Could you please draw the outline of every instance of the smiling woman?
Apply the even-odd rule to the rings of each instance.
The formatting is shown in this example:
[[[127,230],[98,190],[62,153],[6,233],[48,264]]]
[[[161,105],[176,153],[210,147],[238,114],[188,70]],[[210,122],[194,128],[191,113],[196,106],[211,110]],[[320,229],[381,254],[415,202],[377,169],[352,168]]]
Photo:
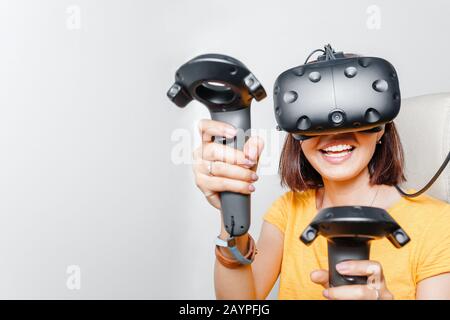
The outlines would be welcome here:
[[[217,298],[238,299],[265,298],[280,275],[279,299],[381,299],[450,298],[450,235],[447,230],[450,223],[450,205],[426,195],[403,198],[397,188],[405,181],[403,149],[393,120],[399,114],[401,101],[398,76],[394,66],[384,59],[337,52],[327,44],[315,62],[308,62],[309,56],[304,65],[281,72],[274,84],[274,108],[278,129],[288,132],[278,166],[282,185],[290,190],[274,202],[265,215],[262,230],[256,246],[251,235],[243,232],[236,237],[223,224],[216,248],[215,286]],[[405,230],[411,240],[401,251],[392,246],[385,238],[372,243],[369,261],[368,249],[358,257],[354,242],[334,246],[349,248],[346,252],[352,258],[342,257],[329,264],[326,240],[322,237],[308,247],[301,245],[299,237],[319,210],[340,206],[364,206],[380,208],[376,215],[386,212]],[[255,191],[254,183],[258,177],[254,174],[264,143],[257,137],[250,138],[240,151],[212,142],[212,136],[226,136],[233,128],[222,122],[202,121],[200,131],[203,145],[194,152],[196,183],[209,202],[227,216],[222,196],[224,191],[249,194]],[[338,235],[361,242],[362,235],[356,231],[347,231]],[[335,274],[346,279],[360,277],[358,282],[344,281],[337,285]],[[237,217],[237,208],[227,213]],[[331,270],[331,281],[327,268],[337,268]]]

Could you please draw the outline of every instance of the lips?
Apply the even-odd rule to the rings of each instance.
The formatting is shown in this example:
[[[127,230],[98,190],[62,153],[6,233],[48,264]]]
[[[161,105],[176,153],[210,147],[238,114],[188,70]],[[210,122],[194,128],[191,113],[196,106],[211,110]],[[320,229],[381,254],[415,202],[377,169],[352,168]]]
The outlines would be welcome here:
[[[340,152],[327,152],[321,151],[321,155],[324,160],[331,164],[339,164],[347,160],[352,156],[354,148],[350,150],[344,150]]]
[[[343,162],[350,158],[352,154],[356,147],[348,142],[340,141],[335,140],[326,144],[321,148],[319,150],[323,159],[332,164],[338,164]]]
[[[333,144],[319,150],[321,151],[328,154],[339,153],[347,151],[352,151],[355,147],[351,145],[347,144]]]
[[[343,162],[350,158],[355,151],[354,151],[357,147],[356,137],[354,132],[346,132],[322,137],[318,145],[318,149],[323,159],[332,164],[338,164]]]
[[[356,146],[355,145],[355,139],[350,139],[352,138],[348,135],[345,136],[347,137],[329,139],[328,142],[321,144],[322,145],[318,148],[321,149],[325,149],[331,146],[344,145]]]

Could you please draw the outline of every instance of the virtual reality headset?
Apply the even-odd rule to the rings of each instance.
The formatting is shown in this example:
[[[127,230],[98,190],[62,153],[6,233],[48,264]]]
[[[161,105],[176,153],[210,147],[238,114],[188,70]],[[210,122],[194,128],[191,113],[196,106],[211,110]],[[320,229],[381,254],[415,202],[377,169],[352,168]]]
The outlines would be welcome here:
[[[372,132],[380,131],[386,123],[390,122],[399,114],[401,101],[398,76],[396,71],[392,64],[382,58],[347,55],[342,52],[337,53],[328,45],[321,49],[315,50],[308,57],[303,65],[286,70],[278,76],[274,85],[274,108],[278,129],[291,133],[298,140],[303,140],[318,135],[355,131]],[[316,61],[308,63],[309,58],[317,51],[323,52]]]

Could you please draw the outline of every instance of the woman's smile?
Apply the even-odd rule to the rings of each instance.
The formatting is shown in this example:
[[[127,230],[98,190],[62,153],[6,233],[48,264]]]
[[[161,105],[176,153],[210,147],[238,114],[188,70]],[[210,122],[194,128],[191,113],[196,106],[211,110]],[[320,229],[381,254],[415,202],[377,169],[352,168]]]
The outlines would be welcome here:
[[[342,134],[323,137],[325,141],[323,143],[319,143],[318,151],[319,151],[322,159],[331,164],[340,164],[347,160],[351,158],[353,153],[356,148],[357,143],[356,142],[357,140],[354,133],[346,133]]]
[[[339,164],[349,159],[352,155],[352,154],[356,147],[352,145],[348,144],[333,144],[326,147],[327,148],[319,149],[319,151],[323,159],[332,164]]]

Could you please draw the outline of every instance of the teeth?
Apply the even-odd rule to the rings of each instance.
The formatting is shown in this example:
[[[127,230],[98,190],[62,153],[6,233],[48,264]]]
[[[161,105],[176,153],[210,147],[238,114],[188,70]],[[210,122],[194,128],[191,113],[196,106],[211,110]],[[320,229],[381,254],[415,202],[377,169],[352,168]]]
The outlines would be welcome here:
[[[346,150],[350,150],[352,147],[352,146],[345,144],[346,145],[341,144],[339,145],[335,145],[328,147],[325,149],[323,149],[324,151],[329,152],[338,152]]]
[[[339,158],[337,157],[342,157],[352,152],[350,151],[343,151],[345,152],[335,153],[326,153],[325,156],[330,157],[334,157]]]

